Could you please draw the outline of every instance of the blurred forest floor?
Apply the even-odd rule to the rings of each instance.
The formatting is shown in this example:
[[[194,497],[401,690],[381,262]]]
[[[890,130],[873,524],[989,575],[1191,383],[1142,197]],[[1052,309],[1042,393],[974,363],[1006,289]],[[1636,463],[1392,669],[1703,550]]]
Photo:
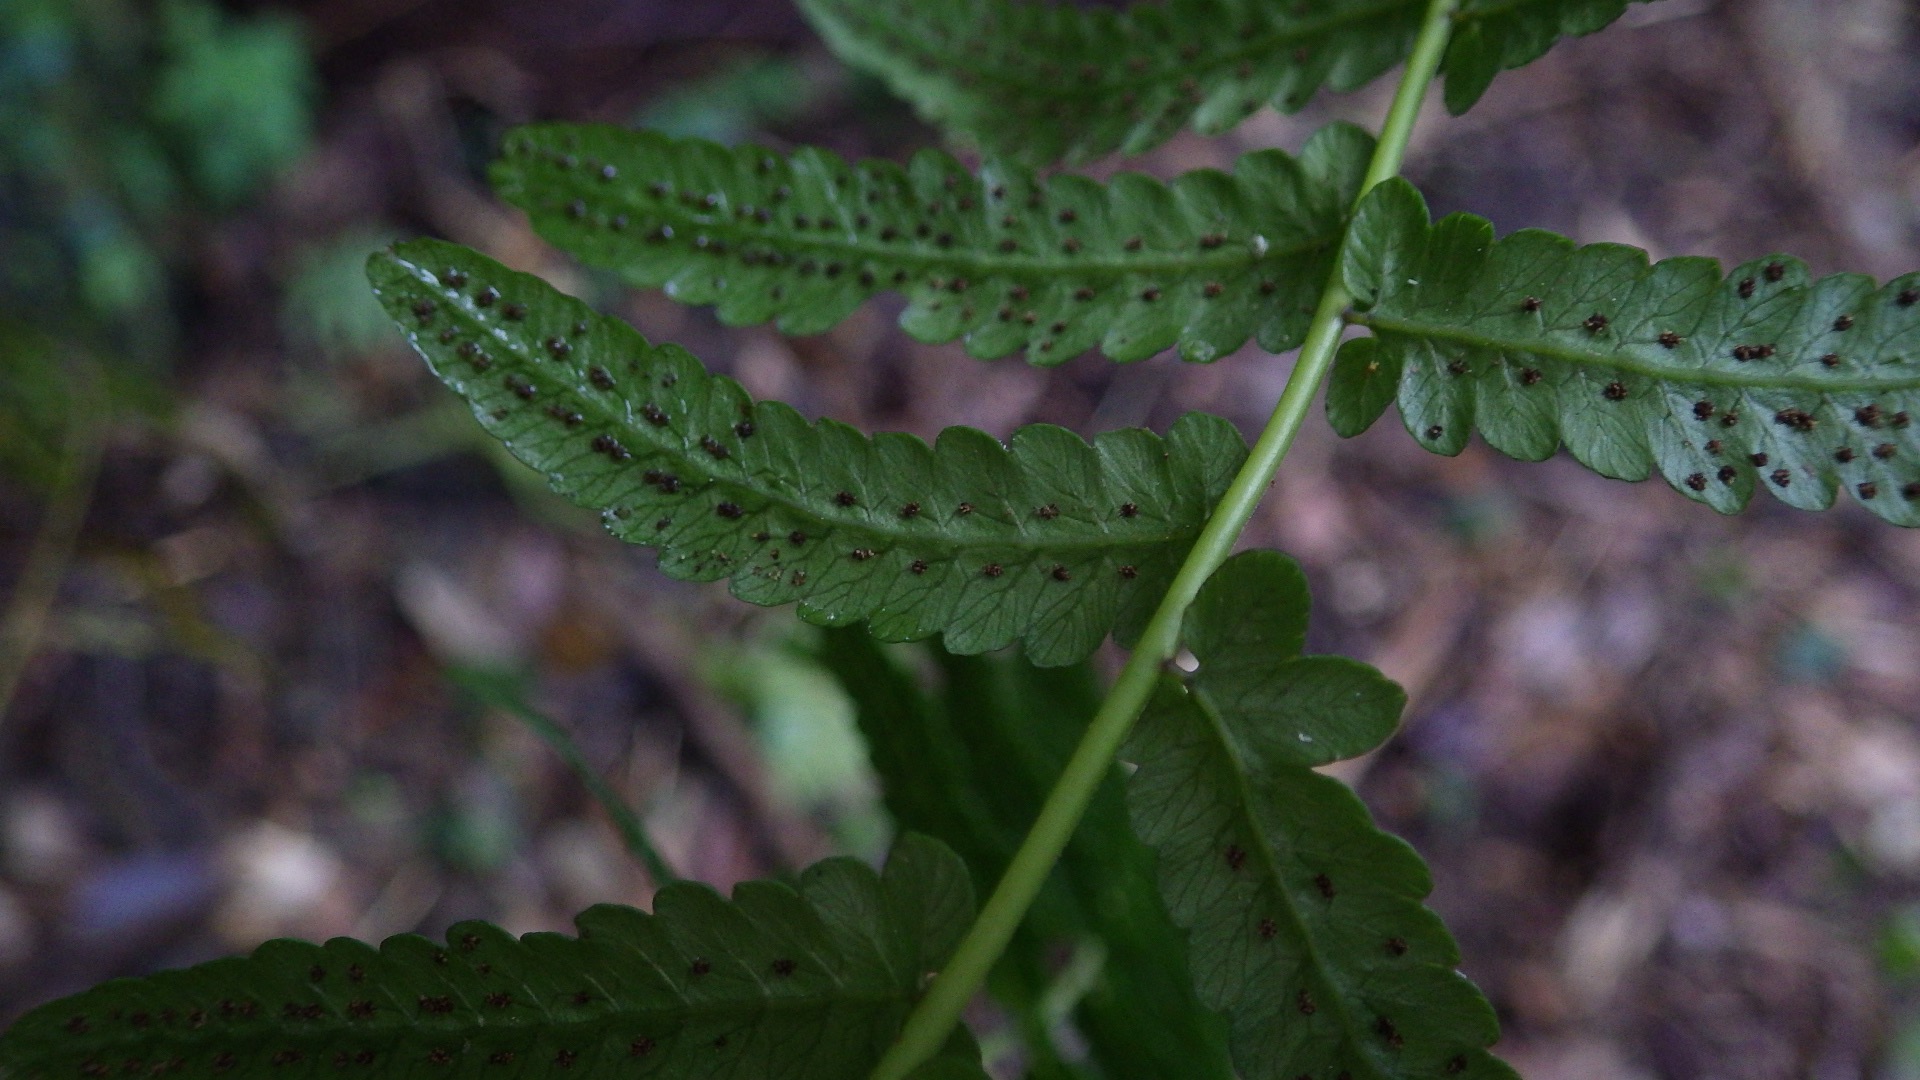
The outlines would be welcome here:
[[[587,758],[638,806],[680,872],[724,886],[842,850],[877,854],[889,831],[842,695],[789,611],[743,608],[717,587],[672,583],[494,448],[393,333],[366,290],[360,263],[387,239],[431,232],[536,271],[772,397],[873,430],[1058,423],[1084,433],[1209,409],[1255,431],[1288,366],[1250,350],[1201,368],[1165,356],[1123,368],[1089,356],[1048,372],[909,342],[877,303],[820,338],[786,339],[622,289],[559,258],[487,192],[481,172],[504,128],[531,119],[600,120],[896,159],[935,138],[875,84],[845,72],[784,2],[340,0],[217,8],[207,0],[14,0],[0,12],[0,592],[11,605],[0,645],[0,713],[0,1019],[107,977],[196,962],[280,935],[377,937],[488,917],[517,932],[564,928],[590,902],[646,903],[651,886],[575,776],[507,713],[461,695],[449,666],[479,661],[524,672],[521,693],[573,732]],[[1247,540],[1300,558],[1319,597],[1311,646],[1376,662],[1413,695],[1404,731],[1380,753],[1338,771],[1433,864],[1439,908],[1506,1023],[1502,1052],[1532,1080],[1920,1079],[1920,534],[1886,527],[1851,505],[1810,516],[1763,499],[1724,519],[1662,487],[1603,481],[1568,461],[1518,465],[1476,444],[1456,460],[1424,455],[1390,418],[1351,442],[1310,423]],[[1407,164],[1437,209],[1732,263],[1775,251],[1883,277],[1920,267],[1920,11],[1900,0],[1663,0],[1500,80],[1467,118],[1428,109]],[[1221,141],[1185,136],[1127,166],[1166,176],[1270,145],[1293,150],[1329,118],[1378,126],[1391,81],[1284,116],[1264,112]]]

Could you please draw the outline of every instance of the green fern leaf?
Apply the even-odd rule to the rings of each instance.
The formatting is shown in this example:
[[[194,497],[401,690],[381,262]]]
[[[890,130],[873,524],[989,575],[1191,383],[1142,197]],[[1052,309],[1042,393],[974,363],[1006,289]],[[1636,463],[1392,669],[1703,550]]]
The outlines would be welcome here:
[[[1295,159],[1277,150],[1248,154],[1231,174],[1201,169],[1167,183],[1123,173],[1104,186],[1075,174],[1042,178],[1023,168],[990,164],[974,175],[939,151],[922,151],[906,169],[884,160],[848,164],[823,150],[804,148],[789,156],[606,126],[540,125],[516,130],[492,172],[495,185],[552,242],[643,287],[661,287],[682,302],[716,305],[721,321],[738,325],[774,320],[788,334],[823,332],[882,289],[902,292],[909,301],[900,323],[916,339],[934,343],[963,338],[970,354],[991,359],[1023,349],[1032,362],[1054,365],[1096,346],[1115,360],[1136,360],[1176,345],[1185,359],[1210,362],[1252,339],[1273,353],[1299,345],[1371,155],[1372,138],[1344,123],[1321,130]]]
[[[649,345],[637,332],[545,284],[456,245],[422,239],[370,259],[369,275],[385,306],[444,382],[468,399],[481,423],[567,497],[598,510],[616,537],[660,548],[663,570],[687,580],[729,579],[735,596],[762,605],[799,601],[801,616],[831,626],[861,621],[886,641],[942,635],[950,651],[974,654],[1022,641],[1035,664],[1066,664],[1087,655],[1116,626],[1126,638],[1144,621],[1247,452],[1237,432],[1222,419],[1193,413],[1176,422],[1165,441],[1138,428],[1105,433],[1090,444],[1064,429],[1043,425],[1021,428],[1006,446],[977,429],[949,428],[930,446],[907,434],[864,435],[832,420],[811,424],[781,402],[751,401],[735,382],[709,374],[681,348]]]
[[[1464,114],[1480,97],[1499,72],[1524,66],[1546,53],[1558,39],[1587,35],[1605,28],[1623,15],[1629,3],[1648,3],[1654,0],[1467,0],[1462,5],[1442,68],[1445,77],[1444,102],[1453,115]]]
[[[1563,442],[1577,460],[1608,477],[1640,481],[1657,469],[1680,493],[1729,514],[1745,506],[1757,486],[1804,510],[1828,508],[1842,484],[1869,510],[1895,525],[1920,526],[1920,431],[1910,420],[1920,409],[1920,272],[1879,287],[1862,275],[1840,274],[1813,281],[1800,261],[1782,255],[1754,260],[1724,277],[1713,259],[1675,258],[1651,266],[1640,250],[1608,243],[1581,247],[1550,233],[1528,229],[1495,241],[1488,221],[1460,213],[1431,224],[1423,199],[1407,182],[1394,179],[1370,194],[1357,214],[1342,269],[1361,310],[1349,317],[1372,331],[1373,341],[1348,342],[1336,365],[1328,400],[1334,425],[1348,435],[1369,426],[1392,395],[1413,437],[1435,453],[1457,454],[1476,425],[1491,446],[1522,460],[1543,460]]]
[[[965,859],[978,889],[996,884],[1100,702],[1099,683],[1088,665],[1039,669],[1015,656],[960,657],[934,649],[931,657],[943,677],[939,693],[925,693],[911,674],[861,631],[840,629],[824,636],[820,656],[852,700],[891,814],[900,827],[939,837]],[[1084,815],[1052,879],[1028,913],[988,986],[1015,1015],[1038,1057],[1051,1052],[1055,1034],[1045,999],[1058,980],[1062,950],[1092,944],[1104,959],[1072,1014],[1089,1058],[1107,1080],[1223,1080],[1229,1076],[1224,1023],[1198,1002],[1188,981],[1185,935],[1171,923],[1154,889],[1154,855],[1131,833],[1117,768]]]
[[[1183,0],[1133,4],[1123,10],[1014,0],[801,0],[801,7],[832,48],[849,63],[879,74],[929,120],[992,154],[1037,163],[1086,160],[1115,150],[1135,155],[1160,143],[1189,124],[1206,135],[1226,131],[1266,104],[1293,113],[1323,85],[1345,92],[1368,82],[1406,58],[1426,6],[1423,0],[1317,0],[1283,3],[1260,0]],[[1544,53],[1558,37],[1594,32],[1620,16],[1628,0],[1470,0],[1456,16],[1455,42],[1443,62],[1448,107],[1458,114],[1475,102],[1498,71],[1523,65]]]
[[[1189,930],[1193,974],[1202,1001],[1230,1017],[1233,1061],[1245,1080],[1348,1076],[1356,1080],[1446,1077],[1518,1079],[1515,1073],[1484,1050],[1498,1035],[1493,1009],[1455,970],[1457,949],[1438,918],[1419,903],[1432,886],[1424,865],[1406,844],[1376,829],[1352,791],[1312,767],[1367,751],[1389,735],[1405,702],[1401,690],[1367,666],[1336,657],[1301,657],[1309,599],[1299,567],[1275,551],[1236,555],[1211,577],[1185,620],[1185,639],[1200,667],[1188,680],[1165,676],[1125,751],[1138,766],[1127,787],[1135,829],[1159,854],[1159,887],[1175,923]]]
[[[391,938],[378,948],[344,938],[319,945],[287,940],[268,942],[251,956],[107,984],[30,1012],[0,1038],[0,1074],[19,1080],[74,1080],[135,1074],[233,1077],[348,1075],[747,1077],[774,1076],[836,1080],[865,1075],[896,1035],[929,972],[938,969],[973,917],[973,897],[964,864],[934,840],[906,836],[879,875],[857,860],[834,857],[804,871],[793,886],[767,881],[739,884],[728,902],[704,884],[676,883],[658,892],[651,915],[625,907],[595,906],[578,917],[579,938],[539,932],[517,939],[488,923],[457,923],[443,948],[417,935]],[[970,1076],[961,1059],[936,1076]]]

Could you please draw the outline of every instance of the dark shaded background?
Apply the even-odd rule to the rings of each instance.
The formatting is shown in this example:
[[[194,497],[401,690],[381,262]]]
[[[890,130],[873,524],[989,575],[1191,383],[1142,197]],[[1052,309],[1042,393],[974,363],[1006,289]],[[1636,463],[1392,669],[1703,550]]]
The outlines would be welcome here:
[[[500,456],[382,322],[358,266],[384,239],[431,232],[540,272],[773,397],[871,429],[1056,422],[1084,432],[1211,409],[1254,431],[1288,364],[1249,352],[1200,368],[1164,357],[1122,369],[1091,356],[1048,373],[906,341],[881,303],[816,339],[719,328],[707,312],[620,290],[554,255],[485,190],[479,173],[504,128],[531,119],[607,120],[898,159],[934,137],[874,84],[841,70],[784,2],[333,0],[280,7],[26,0],[0,24],[0,398],[16,411],[40,380],[112,396],[97,480],[76,542],[31,574],[29,552],[83,423],[0,428],[0,586],[17,598],[37,573],[58,591],[0,723],[0,1018],[109,976],[195,962],[278,935],[378,937],[482,916],[518,931],[567,928],[571,912],[600,899],[644,904],[650,887],[577,781],[514,720],[462,700],[443,673],[453,659],[523,665],[531,694],[639,806],[681,872],[723,885],[842,850],[875,853],[887,834],[844,709],[788,612],[743,608],[716,587],[671,583]],[[1314,647],[1376,662],[1414,697],[1402,736],[1341,773],[1433,863],[1439,907],[1505,1022],[1504,1054],[1532,1080],[1920,1078],[1920,535],[1884,526],[1849,504],[1812,516],[1770,502],[1725,520],[1660,486],[1606,482],[1566,460],[1521,466],[1475,445],[1456,460],[1423,455],[1391,419],[1347,443],[1310,424],[1248,538],[1302,559],[1318,595]],[[1406,166],[1439,210],[1734,262],[1775,251],[1883,277],[1920,266],[1920,12],[1900,0],[1663,0],[1498,82],[1468,118],[1428,111]],[[1286,118],[1263,113],[1224,140],[1183,137],[1130,166],[1165,176],[1269,145],[1292,149],[1335,116],[1376,126],[1391,88],[1385,82]],[[16,601],[0,649],[22,650]]]

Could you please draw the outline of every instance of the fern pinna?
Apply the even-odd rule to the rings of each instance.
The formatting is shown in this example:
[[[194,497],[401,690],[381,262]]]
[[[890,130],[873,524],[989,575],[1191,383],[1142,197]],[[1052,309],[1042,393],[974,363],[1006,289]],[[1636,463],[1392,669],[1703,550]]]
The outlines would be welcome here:
[[[345,938],[323,944],[271,941],[252,954],[146,978],[111,982],[28,1014],[0,1042],[0,1075],[11,1077],[208,1076],[234,1077],[454,1075],[794,1076],[834,1080],[863,1074],[893,1038],[927,970],[936,969],[973,916],[973,893],[964,867],[944,846],[923,837],[905,836],[880,875],[852,858],[833,858],[806,869],[793,884],[744,882],[727,901],[703,884],[675,883],[657,893],[652,914],[604,904],[578,916],[579,937],[537,932],[518,939],[484,922],[456,923],[441,944],[416,936],[393,937],[377,948]],[[955,1043],[955,1058],[927,1075],[982,1077],[963,1043]]]
[[[372,285],[412,344],[490,433],[625,540],[658,549],[661,568],[831,627],[821,657],[849,691],[895,818],[938,839],[904,838],[883,875],[833,859],[787,885],[745,884],[730,903],[695,885],[662,889],[653,915],[594,908],[578,940],[460,925],[447,942],[268,944],[251,958],[106,986],[34,1012],[0,1037],[0,1076],[43,1080],[150,1074],[556,1075],[574,1069],[661,1077],[979,1078],[980,1053],[956,1021],[983,984],[1005,1006],[1030,1077],[1138,1080],[1180,1076],[1291,1080],[1505,1077],[1491,1005],[1455,971],[1457,947],[1422,901],[1432,882],[1412,849],[1375,829],[1353,793],[1314,768],[1376,748],[1397,725],[1404,694],[1364,664],[1301,654],[1308,601],[1300,569],[1275,552],[1231,553],[1325,380],[1331,426],[1351,436],[1396,405],[1416,441],[1457,454],[1473,433],[1522,460],[1569,453],[1610,478],[1664,477],[1684,495],[1731,513],[1761,487],[1797,507],[1827,508],[1840,487],[1888,522],[1920,525],[1920,274],[1879,286],[1852,274],[1811,281],[1795,259],[1772,255],[1733,270],[1523,230],[1496,240],[1488,221],[1463,214],[1432,222],[1416,189],[1395,177],[1425,90],[1444,73],[1448,106],[1464,111],[1496,74],[1621,17],[1627,0],[1176,0],[1115,11],[999,0],[801,0],[826,40],[991,157],[974,170],[931,150],[904,166],[559,123],[512,132],[492,179],[543,236],[587,261],[736,323],[818,333],[883,291],[906,297],[902,328],[917,339],[1050,365],[1092,349],[1125,362],[1171,348],[1190,361],[1302,347],[1286,391],[1251,447],[1224,419],[1190,414],[1166,433],[947,430],[933,443],[801,418],[529,276],[450,243],[413,240],[369,260]],[[1265,150],[1164,183],[1124,172],[1105,183],[1032,165],[1154,145],[1186,124],[1218,132],[1267,103],[1294,110],[1322,85],[1350,88],[1406,62],[1379,138],[1333,124],[1293,155]],[[1109,635],[1132,651],[1103,695],[1085,662]],[[877,644],[938,638],[918,666]],[[1063,950],[1080,984],[1064,1007],[1056,980]],[[971,890],[993,888],[976,918]]]
[[[883,640],[910,640],[941,633],[949,650],[971,654],[1021,642],[1039,663],[1065,663],[1086,656],[1114,626],[1141,623],[1246,453],[1237,431],[1218,418],[1195,414],[1175,424],[1166,441],[1140,429],[1105,433],[1091,444],[1061,428],[1038,425],[1015,432],[1008,446],[972,428],[950,428],[930,447],[912,435],[884,434],[871,439],[830,420],[811,425],[784,403],[750,401],[734,381],[708,374],[684,349],[651,346],[626,324],[600,316],[545,283],[454,245],[417,240],[373,258],[368,271],[382,300],[446,383],[469,399],[481,423],[565,494],[601,512],[615,536],[660,548],[667,572],[693,580],[729,579],[737,597],[766,605],[800,601],[802,617],[829,625],[865,620]]]
[[[902,328],[924,342],[963,340],[970,354],[992,359],[1021,349],[1036,364],[1057,364],[1095,347],[1116,360],[1136,360],[1176,345],[1187,360],[1213,360],[1253,339],[1272,352],[1299,345],[1321,281],[1332,264],[1374,141],[1356,127],[1335,124],[1315,135],[1297,159],[1277,150],[1245,155],[1231,174],[1201,169],[1166,183],[1125,172],[1103,185],[1070,173],[1044,177],[1012,164],[991,163],[975,174],[938,150],[920,151],[906,169],[885,161],[850,163],[811,147],[786,155],[600,126],[539,125],[514,132],[492,174],[500,194],[526,211],[541,234],[587,261],[688,303],[715,304],[721,320],[735,325],[774,320],[788,334],[820,333],[881,290],[905,294]]]
[[[1650,266],[1643,251],[1618,245],[1581,246],[1536,229],[1495,240],[1487,220],[1460,213],[1430,225],[1424,201],[1409,183],[1394,180],[1374,190],[1356,216],[1341,267],[1357,304],[1349,318],[1372,334],[1345,345],[1328,392],[1329,416],[1344,435],[1364,429],[1394,400],[1411,434],[1430,450],[1458,454],[1475,428],[1497,449],[1525,461],[1547,458],[1563,443],[1576,459],[1608,477],[1640,481],[1656,469],[1681,493],[1727,513],[1743,508],[1757,487],[1803,509],[1825,509],[1842,486],[1869,511],[1897,525],[1920,525],[1920,431],[1909,419],[1920,412],[1920,272],[1877,286],[1862,275],[1842,274],[1811,282],[1802,263],[1785,255],[1759,258],[1724,275],[1712,259],[1675,258]]]
[[[1267,105],[1294,113],[1323,85],[1339,91],[1356,89],[1408,58],[1427,5],[1423,0],[1186,0],[1133,4],[1121,9],[1003,0],[799,0],[817,29],[849,62],[878,74],[927,118],[991,153],[1026,161],[1083,160],[1116,150],[1136,154],[1159,144],[1188,124],[1204,134],[1224,132]],[[1457,24],[1443,62],[1446,105],[1456,114],[1470,109],[1498,73],[1538,59],[1559,38],[1597,32],[1625,12],[1629,0],[1466,0],[1451,16]]]

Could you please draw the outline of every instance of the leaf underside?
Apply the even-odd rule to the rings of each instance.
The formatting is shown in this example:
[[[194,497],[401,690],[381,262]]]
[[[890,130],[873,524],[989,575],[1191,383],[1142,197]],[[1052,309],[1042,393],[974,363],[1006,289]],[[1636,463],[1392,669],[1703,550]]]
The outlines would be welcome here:
[[[467,398],[484,427],[570,499],[597,510],[620,539],[660,548],[660,566],[687,581],[728,579],[736,597],[766,606],[798,601],[801,617],[830,626],[863,621],[884,641],[942,636],[949,651],[974,654],[1021,642],[1035,664],[1063,664],[1088,655],[1111,630],[1127,638],[1146,618],[1246,454],[1245,443],[1227,421],[1196,412],[1177,420],[1165,440],[1139,428],[1102,433],[1092,444],[1061,428],[1038,424],[1015,431],[1008,446],[973,428],[948,428],[931,447],[907,434],[864,435],[832,420],[810,424],[784,403],[750,400],[735,381],[711,375],[677,346],[651,346],[627,324],[598,314],[531,275],[517,273],[458,245],[421,239],[372,257],[368,272],[385,306],[443,381]]]
[[[1640,481],[1656,470],[1679,492],[1727,514],[1745,507],[1757,486],[1802,509],[1826,509],[1842,485],[1868,510],[1895,525],[1920,525],[1920,337],[1920,272],[1879,286],[1863,275],[1839,274],[1812,281],[1802,263],[1785,255],[1757,259],[1724,276],[1715,260],[1683,256],[1649,265],[1644,251],[1611,243],[1579,247],[1552,233],[1526,229],[1495,241],[1488,221],[1460,213],[1430,224],[1424,201],[1412,186],[1395,179],[1369,195],[1357,215],[1342,267],[1361,312],[1351,316],[1374,336],[1347,343],[1336,364],[1328,398],[1331,420],[1346,435],[1362,430],[1394,399],[1413,437],[1435,453],[1457,454],[1476,427],[1493,447],[1522,460],[1543,460],[1563,444],[1582,463],[1608,477]]]
[[[976,175],[939,150],[920,151],[906,168],[880,159],[850,164],[825,151],[806,147],[789,155],[599,125],[535,125],[513,131],[491,173],[498,193],[527,212],[541,235],[584,260],[690,304],[714,304],[721,321],[738,326],[773,320],[787,334],[821,333],[882,290],[906,296],[901,326],[921,342],[964,341],[969,354],[991,359],[1022,350],[1034,364],[1058,364],[1094,347],[1116,360],[1137,360],[1175,346],[1188,361],[1212,361],[1253,340],[1272,353],[1299,345],[1336,251],[1374,143],[1360,128],[1337,123],[1316,134],[1297,159],[1277,150],[1245,155],[1232,174],[1202,169],[1163,183],[1139,174],[1121,173],[1104,186],[1080,175],[1036,176],[1030,169],[989,163]]]
[[[1192,971],[1202,1001],[1230,1017],[1233,1062],[1245,1080],[1348,1077],[1352,1080],[1452,1077],[1517,1079],[1516,1073],[1484,1050],[1498,1035],[1493,1009],[1455,969],[1458,951],[1439,919],[1419,903],[1431,888],[1430,875],[1410,847],[1373,827],[1364,806],[1345,785],[1313,771],[1313,766],[1365,752],[1389,735],[1405,702],[1399,689],[1367,666],[1335,657],[1300,657],[1307,611],[1306,585],[1297,566],[1275,551],[1237,555],[1213,575],[1188,615],[1185,640],[1200,664],[1187,681],[1165,676],[1123,755],[1139,765],[1126,792],[1136,830],[1158,853],[1160,890],[1175,923],[1189,930]]]
[[[251,955],[147,977],[111,982],[29,1013],[0,1039],[0,1074],[24,1080],[78,1080],[127,1075],[250,1077],[354,1076],[521,1077],[593,1076],[751,1078],[774,1076],[836,1080],[866,1075],[898,1032],[928,971],[938,969],[974,915],[971,886],[959,858],[931,839],[905,837],[881,875],[854,859],[832,858],[803,871],[793,887],[767,880],[737,885],[729,902],[705,885],[678,882],[656,893],[653,915],[605,904],[578,916],[579,938],[540,932],[518,938],[483,922],[457,923],[442,947],[420,936],[399,936],[376,947],[343,938],[318,945],[288,940],[270,941]],[[969,1075],[961,1058],[950,1075]]]
[[[1099,682],[1087,665],[1040,670],[1014,656],[966,657],[934,653],[943,684],[931,694],[864,632],[843,630],[825,636],[820,656],[851,697],[892,817],[900,827],[941,838],[967,862],[978,889],[997,883],[1100,702]],[[1130,832],[1118,769],[1093,798],[1054,874],[1017,931],[988,985],[1000,1002],[1019,1016],[1029,1041],[1050,1049],[1055,1041],[1046,1003],[1064,952],[1093,944],[1104,960],[1073,1015],[1089,1059],[1107,1080],[1228,1080],[1224,1022],[1199,1004],[1189,981],[1185,935],[1170,922],[1154,886],[1154,855]]]
[[[1035,163],[1084,160],[1114,151],[1141,154],[1189,125],[1205,135],[1226,131],[1267,104],[1289,113],[1302,108],[1322,85],[1342,92],[1362,86],[1406,58],[1417,31],[1427,0],[1171,0],[1116,9],[1012,0],[801,0],[802,8],[833,50],[850,63],[879,74],[926,119],[992,154]],[[1561,37],[1594,32],[1621,16],[1629,0],[1469,0],[1455,17],[1454,42],[1443,61],[1447,106],[1457,115],[1472,105],[1499,71],[1530,63]]]

